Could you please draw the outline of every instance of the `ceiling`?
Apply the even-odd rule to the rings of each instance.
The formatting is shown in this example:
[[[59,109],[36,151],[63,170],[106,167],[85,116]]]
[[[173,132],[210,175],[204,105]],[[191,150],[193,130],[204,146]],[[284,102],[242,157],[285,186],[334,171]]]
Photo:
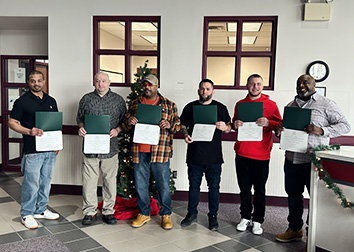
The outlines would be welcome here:
[[[11,16],[11,17],[0,16],[0,30],[48,30],[48,17],[15,17]]]

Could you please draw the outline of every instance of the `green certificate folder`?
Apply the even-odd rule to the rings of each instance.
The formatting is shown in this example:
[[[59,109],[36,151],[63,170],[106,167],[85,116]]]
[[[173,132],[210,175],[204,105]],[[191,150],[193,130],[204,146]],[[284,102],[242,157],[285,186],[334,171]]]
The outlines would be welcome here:
[[[302,108],[294,107],[284,107],[284,112],[282,126],[289,129],[299,130],[303,130],[306,126],[310,124],[311,120],[311,109]]]
[[[217,105],[194,105],[193,108],[193,115],[194,123],[197,124],[215,124],[217,121]]]
[[[137,112],[136,117],[138,119],[138,123],[149,124],[154,125],[158,125],[161,120],[162,113],[162,109],[161,106],[152,105],[144,104],[138,104]]]
[[[43,130],[44,131],[61,131],[62,129],[62,112],[35,112],[35,127]]]
[[[254,122],[259,118],[263,117],[263,102],[248,102],[244,103],[239,103],[238,106],[238,120],[240,120],[244,122]]]
[[[85,115],[85,129],[88,135],[89,134],[109,134],[110,130],[110,116],[108,115]]]

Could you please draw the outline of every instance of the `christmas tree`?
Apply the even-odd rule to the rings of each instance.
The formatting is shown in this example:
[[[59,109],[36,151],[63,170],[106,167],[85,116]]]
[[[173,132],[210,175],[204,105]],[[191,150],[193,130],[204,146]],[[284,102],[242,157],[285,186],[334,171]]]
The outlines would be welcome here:
[[[132,142],[131,131],[122,131],[119,136],[119,143],[120,151],[118,155],[119,163],[118,173],[117,178],[117,194],[122,197],[127,198],[135,198],[137,193],[135,187],[134,174],[132,157],[131,150]],[[131,86],[131,93],[127,97],[127,103],[139,97],[143,94],[142,85],[142,81],[144,77],[151,73],[152,70],[147,67],[147,60],[142,68],[140,65],[138,72],[134,74],[135,78],[135,82]],[[151,197],[157,194],[157,190],[156,183],[151,172],[150,177],[150,182],[149,191]],[[176,189],[174,186],[175,183],[172,177],[172,174],[170,170],[170,191],[172,195]]]

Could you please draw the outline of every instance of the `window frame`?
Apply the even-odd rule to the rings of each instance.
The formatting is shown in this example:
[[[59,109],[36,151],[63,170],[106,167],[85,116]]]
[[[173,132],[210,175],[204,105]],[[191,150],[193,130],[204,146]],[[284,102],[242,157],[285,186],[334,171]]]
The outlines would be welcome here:
[[[202,71],[202,79],[206,78],[207,74],[207,61],[208,57],[231,57],[235,58],[235,69],[234,84],[233,86],[219,85],[214,86],[215,89],[238,89],[242,90],[246,89],[246,86],[240,86],[241,66],[241,57],[266,57],[270,58],[269,77],[269,86],[264,86],[264,90],[274,90],[275,61],[276,59],[276,47],[277,35],[278,17],[276,16],[204,16],[203,35],[203,48]],[[242,51],[242,36],[243,22],[271,22],[272,24],[271,44],[269,52],[265,51]],[[236,45],[236,51],[208,51],[208,32],[209,22],[237,22]]]
[[[131,65],[131,56],[146,56],[157,57],[157,78],[160,74],[160,47],[161,33],[160,35],[161,27],[161,16],[94,16],[93,19],[93,72],[94,74],[99,71],[100,61],[100,55],[119,56],[124,56],[124,66],[125,81],[122,83],[111,82],[111,86],[130,87],[134,80],[131,80],[131,74],[136,72],[132,72]],[[131,23],[133,22],[154,22],[158,23],[157,32],[158,39],[157,40],[157,50],[132,50],[131,47],[132,36]],[[106,22],[125,22],[125,39],[124,41],[125,47],[123,50],[115,49],[100,49],[100,35],[99,24],[101,21]]]

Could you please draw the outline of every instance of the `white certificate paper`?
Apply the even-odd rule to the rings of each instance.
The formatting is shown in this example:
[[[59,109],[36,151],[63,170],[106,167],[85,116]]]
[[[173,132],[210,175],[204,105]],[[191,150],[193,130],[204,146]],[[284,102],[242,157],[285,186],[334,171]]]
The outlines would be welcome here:
[[[192,136],[193,141],[204,141],[208,142],[212,141],[213,137],[216,127],[214,124],[195,124],[193,129]]]
[[[35,136],[35,139],[36,151],[51,151],[62,150],[63,148],[63,142],[62,135],[62,131],[45,131],[42,136]]]
[[[135,143],[140,143],[144,144],[157,145],[159,140],[160,134],[160,126],[156,125],[137,123],[135,126],[133,141]]]
[[[280,149],[296,152],[302,153],[306,153],[307,152],[308,140],[308,135],[309,134],[304,131],[288,129],[283,129],[285,130],[281,132],[280,145]]]
[[[87,154],[108,154],[110,151],[110,138],[109,134],[85,134],[84,141],[84,153]]]
[[[237,140],[240,141],[262,141],[263,137],[263,127],[256,124],[256,122],[245,122],[244,121],[243,126],[239,127],[238,128]]]

